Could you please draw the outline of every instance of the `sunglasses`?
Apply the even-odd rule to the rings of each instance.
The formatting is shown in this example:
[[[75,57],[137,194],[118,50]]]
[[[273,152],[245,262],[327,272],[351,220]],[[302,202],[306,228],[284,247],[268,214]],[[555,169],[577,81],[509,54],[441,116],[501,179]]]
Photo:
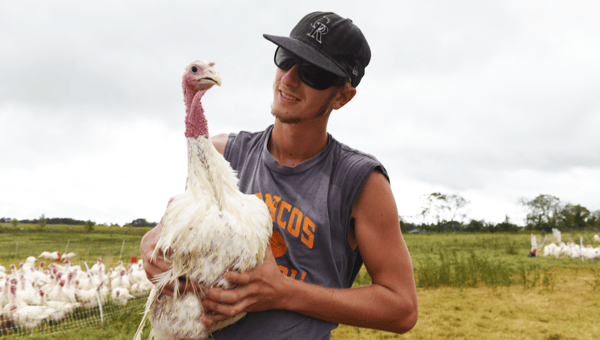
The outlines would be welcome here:
[[[313,88],[319,90],[324,90],[333,86],[344,86],[346,79],[300,59],[291,53],[282,48],[278,47],[275,53],[275,63],[277,67],[285,71],[289,71],[294,65],[298,64],[298,75],[301,81]]]

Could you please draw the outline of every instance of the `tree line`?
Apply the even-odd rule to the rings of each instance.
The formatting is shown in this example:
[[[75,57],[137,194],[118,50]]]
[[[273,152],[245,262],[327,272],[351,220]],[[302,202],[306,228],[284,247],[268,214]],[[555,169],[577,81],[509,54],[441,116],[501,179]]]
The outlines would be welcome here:
[[[443,233],[448,232],[467,232],[471,233],[482,232],[496,233],[503,232],[517,232],[525,230],[531,230],[543,232],[550,232],[554,229],[569,231],[600,230],[600,210],[592,211],[581,205],[561,202],[558,197],[542,194],[533,199],[522,198],[518,203],[527,213],[525,226],[520,226],[510,221],[508,215],[502,223],[494,223],[471,219],[467,222],[466,208],[470,202],[459,194],[446,194],[435,192],[424,196],[425,203],[418,216],[423,218],[423,223],[408,223],[403,217],[399,216],[399,224],[403,233],[427,232]],[[47,218],[42,214],[39,219],[32,219],[18,220],[6,217],[0,218],[0,223],[11,223],[36,224],[42,229],[47,224],[86,225],[86,230],[91,231],[96,224],[91,221],[85,221],[68,218]],[[149,222],[143,218],[137,218],[123,227],[155,227],[157,222]]]
[[[5,217],[0,218],[0,223],[6,223],[37,224],[42,228],[46,225],[54,225],[58,224],[69,225],[83,225],[88,227],[86,228],[94,229],[89,227],[91,224],[96,225],[93,221],[86,221],[69,218],[46,218],[43,214],[39,218],[35,219],[27,219],[19,220],[11,218]],[[154,227],[159,223],[153,222],[149,222],[145,219],[141,218],[138,218],[129,223],[124,224],[123,227]],[[119,226],[118,224],[106,225],[103,226]]]
[[[45,218],[43,214],[40,218],[36,219],[32,219],[16,220],[20,223],[25,224],[39,224],[40,222],[45,220],[45,224],[54,224],[77,225],[84,225],[86,221],[78,220],[70,218]],[[14,219],[12,218],[2,217],[4,218],[0,218],[0,223],[9,223]]]
[[[524,227],[511,222],[507,215],[502,223],[494,223],[471,219],[466,223],[466,208],[470,202],[458,194],[446,194],[435,192],[424,197],[425,204],[419,215],[425,221],[419,224],[406,222],[403,217],[399,217],[400,227],[403,233],[430,232],[442,233],[447,232],[467,232],[471,233],[482,232],[496,233],[501,232],[517,232],[525,230],[532,230],[548,233],[555,229],[566,231],[600,230],[600,210],[592,211],[581,205],[561,202],[559,198],[551,195],[540,194],[534,199],[521,198],[518,203],[526,212],[526,219]]]
[[[559,198],[551,195],[540,195],[531,200],[522,199],[519,203],[527,209],[526,228],[530,230],[536,230],[546,232],[550,232],[555,228],[562,231],[577,230],[595,230],[600,229],[600,210],[592,211],[578,204],[576,205],[569,203],[562,203]]]

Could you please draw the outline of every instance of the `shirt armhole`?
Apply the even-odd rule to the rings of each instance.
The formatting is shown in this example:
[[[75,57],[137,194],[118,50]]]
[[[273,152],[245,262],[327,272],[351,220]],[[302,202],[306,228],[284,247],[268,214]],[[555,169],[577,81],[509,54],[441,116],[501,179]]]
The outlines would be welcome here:
[[[233,145],[237,136],[237,133],[230,133],[227,140],[225,147],[224,154],[224,158],[228,161],[231,155],[231,151],[233,147]]]

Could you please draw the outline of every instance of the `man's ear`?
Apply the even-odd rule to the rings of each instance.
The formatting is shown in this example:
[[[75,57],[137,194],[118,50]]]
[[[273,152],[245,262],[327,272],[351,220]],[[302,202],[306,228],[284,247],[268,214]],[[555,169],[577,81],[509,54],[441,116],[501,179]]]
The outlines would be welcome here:
[[[334,98],[332,102],[332,108],[333,110],[337,110],[341,108],[349,102],[356,94],[356,88],[355,88],[351,86],[344,86],[339,89],[338,92]]]

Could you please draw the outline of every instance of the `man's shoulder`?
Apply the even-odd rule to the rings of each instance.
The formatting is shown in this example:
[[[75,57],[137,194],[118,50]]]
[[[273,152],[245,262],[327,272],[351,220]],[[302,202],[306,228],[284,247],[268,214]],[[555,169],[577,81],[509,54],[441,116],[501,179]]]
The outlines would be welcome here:
[[[337,151],[337,166],[344,169],[358,169],[365,168],[369,172],[378,168],[387,178],[387,173],[381,162],[374,156],[366,152],[356,149],[336,140],[332,136],[331,138],[334,144],[335,143],[334,147]]]
[[[340,157],[347,160],[358,159],[368,159],[373,161],[378,162],[376,157],[366,152],[353,148],[348,145],[338,141],[332,138],[336,143],[340,153]]]
[[[264,140],[268,134],[271,128],[271,125],[264,130],[255,132],[245,131],[243,130],[235,133],[231,133],[228,135],[223,154],[226,159],[231,162],[249,155],[253,151],[257,151],[262,149],[261,145],[264,145]]]
[[[265,130],[257,131],[246,131],[244,130],[237,132],[230,133],[227,140],[227,144],[237,144],[242,145],[258,141],[262,139],[271,130],[272,126],[268,126]]]

